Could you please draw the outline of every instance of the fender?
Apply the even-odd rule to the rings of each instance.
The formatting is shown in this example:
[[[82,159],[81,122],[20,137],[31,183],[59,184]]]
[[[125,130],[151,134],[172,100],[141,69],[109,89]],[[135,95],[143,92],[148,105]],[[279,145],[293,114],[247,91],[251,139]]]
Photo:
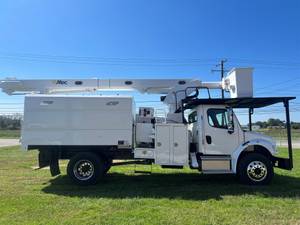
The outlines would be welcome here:
[[[272,143],[266,140],[262,139],[253,139],[251,140],[238,146],[231,155],[231,159],[232,172],[235,173],[236,173],[238,159],[240,155],[247,147],[255,145],[261,146],[268,150],[269,151],[271,155],[273,155],[277,154],[276,147],[272,145]]]

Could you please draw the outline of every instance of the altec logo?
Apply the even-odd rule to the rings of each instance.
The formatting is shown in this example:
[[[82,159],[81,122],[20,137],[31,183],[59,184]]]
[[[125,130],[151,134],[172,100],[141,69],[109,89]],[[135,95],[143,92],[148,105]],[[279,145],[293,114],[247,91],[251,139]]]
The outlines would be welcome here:
[[[58,80],[54,83],[57,85],[67,85],[67,81],[62,80]]]

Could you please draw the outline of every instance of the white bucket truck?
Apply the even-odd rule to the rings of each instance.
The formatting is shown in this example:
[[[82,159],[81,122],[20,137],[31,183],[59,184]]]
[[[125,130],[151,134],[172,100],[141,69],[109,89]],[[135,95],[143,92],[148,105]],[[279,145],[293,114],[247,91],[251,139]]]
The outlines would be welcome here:
[[[202,82],[198,80],[186,79],[156,80],[151,79],[129,80],[104,80],[98,79],[76,80],[20,80],[10,79],[2,80],[0,86],[5,93],[12,94],[26,94],[25,98],[21,140],[22,147],[26,150],[39,149],[39,168],[50,166],[50,171],[53,176],[60,174],[59,159],[69,159],[67,173],[74,182],[84,185],[97,183],[106,172],[113,166],[128,164],[157,164],[165,168],[182,168],[186,166],[206,174],[236,174],[243,183],[252,184],[268,184],[273,176],[273,167],[277,167],[290,170],[293,166],[289,111],[289,101],[294,97],[283,97],[253,98],[252,68],[238,68],[230,71],[227,76],[220,82]],[[275,141],[270,137],[261,134],[243,130],[233,111],[234,108],[249,108],[250,131],[251,129],[251,117],[254,108],[260,108],[281,102],[285,105],[286,115],[289,157],[285,158],[276,157],[276,150]],[[154,108],[148,107],[139,108],[137,115],[133,98],[124,96],[109,96],[91,95],[85,96],[56,94],[67,92],[80,92],[100,90],[135,90],[145,93],[162,94],[161,101],[169,106],[169,111],[166,118],[159,118],[154,115]],[[221,89],[230,92],[230,98],[210,98],[209,89]],[[209,98],[201,98],[198,93],[204,89],[208,92]]]

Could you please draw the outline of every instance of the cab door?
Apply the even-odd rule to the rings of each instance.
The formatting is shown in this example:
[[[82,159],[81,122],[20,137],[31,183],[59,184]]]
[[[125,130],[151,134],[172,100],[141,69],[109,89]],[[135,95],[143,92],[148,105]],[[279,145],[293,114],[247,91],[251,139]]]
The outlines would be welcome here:
[[[223,106],[216,105],[216,106],[209,105],[207,106],[203,106],[203,123],[204,127],[203,136],[203,142],[204,154],[228,155],[229,155],[238,147],[239,143],[239,125],[234,115],[233,123],[234,129],[231,133],[228,129],[228,114],[227,109]]]

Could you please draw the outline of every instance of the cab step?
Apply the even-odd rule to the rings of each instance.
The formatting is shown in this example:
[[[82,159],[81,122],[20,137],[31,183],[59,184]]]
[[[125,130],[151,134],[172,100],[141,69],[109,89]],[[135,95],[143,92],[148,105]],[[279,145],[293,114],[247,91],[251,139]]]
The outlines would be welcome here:
[[[232,172],[231,161],[231,157],[228,155],[217,155],[219,156],[211,155],[203,155],[199,157],[200,159],[200,163],[199,161],[200,166],[199,167],[203,174],[229,174],[234,172]]]

